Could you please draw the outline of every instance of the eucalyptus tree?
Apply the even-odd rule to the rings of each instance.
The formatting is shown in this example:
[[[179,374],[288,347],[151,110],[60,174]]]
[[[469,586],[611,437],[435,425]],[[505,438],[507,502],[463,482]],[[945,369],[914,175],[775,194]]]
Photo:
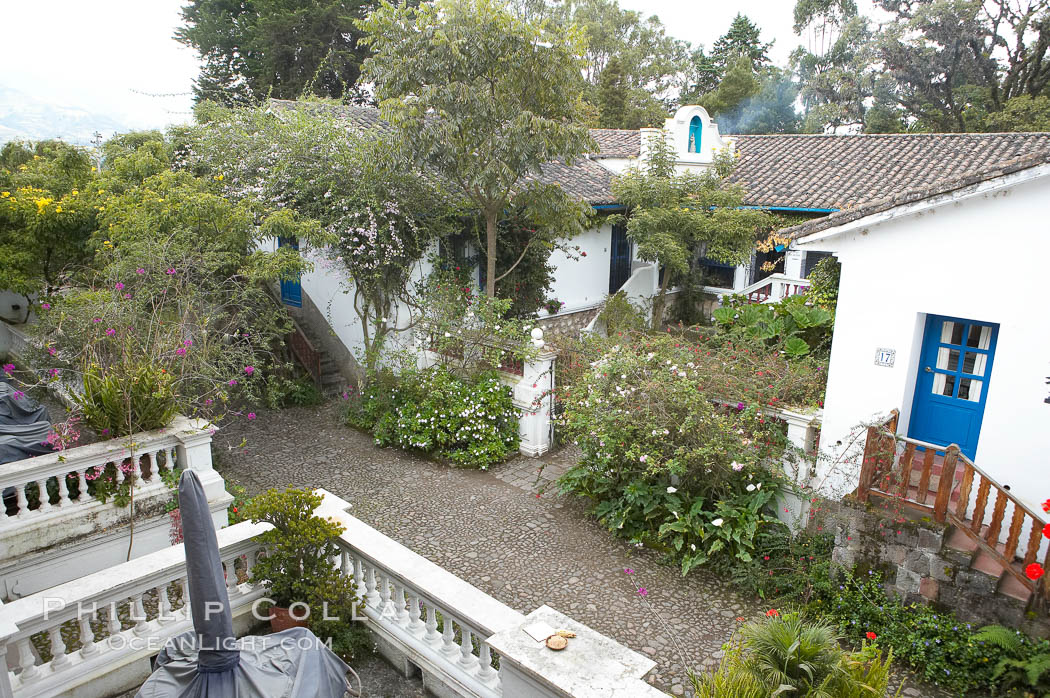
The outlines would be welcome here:
[[[588,208],[557,185],[542,182],[543,166],[554,161],[572,162],[596,147],[582,121],[583,69],[583,39],[580,31],[545,19],[529,23],[497,0],[441,0],[416,7],[383,3],[360,26],[366,31],[362,41],[374,51],[363,67],[365,77],[374,83],[382,114],[422,166],[442,176],[479,210],[485,223],[484,242],[486,293],[494,297],[498,282],[512,272],[533,244],[549,244],[583,230]],[[535,230],[518,259],[507,268],[497,270],[499,217],[510,208],[535,224]]]

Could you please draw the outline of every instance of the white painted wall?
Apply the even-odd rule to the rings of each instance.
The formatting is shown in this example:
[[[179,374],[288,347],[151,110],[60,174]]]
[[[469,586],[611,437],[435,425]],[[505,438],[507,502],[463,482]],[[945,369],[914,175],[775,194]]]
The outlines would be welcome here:
[[[1050,196],[1050,166],[1041,166],[932,201],[872,217],[842,227],[844,234],[818,239],[811,235],[799,248],[833,251],[843,265],[821,443],[822,449],[839,455],[850,447],[849,435],[855,427],[900,407],[900,433],[907,434],[926,313],[1001,324],[975,463],[1035,508],[1050,495],[1044,464],[1050,449],[1050,405],[1043,402],[1047,395],[1046,377],[1050,374],[1050,322],[1044,304],[1045,260],[1042,252],[1050,235],[1050,223],[1044,211]],[[875,366],[876,349],[896,349],[895,365],[891,368]]]
[[[624,158],[603,157],[599,158],[594,158],[594,162],[615,174],[621,174],[631,167],[636,166],[638,162],[638,158]]]
[[[557,248],[551,253],[550,263],[555,266],[554,281],[548,295],[563,302],[562,313],[569,313],[593,307],[602,302],[608,296],[611,255],[611,237],[612,225],[602,224],[598,228],[587,231],[569,241],[569,247],[579,246],[581,252],[586,252],[586,257],[574,252],[580,259],[574,259]]]
[[[328,320],[334,332],[357,359],[364,348],[363,333],[359,316],[354,309],[352,286],[347,283],[347,274],[338,262],[328,259],[321,250],[304,250],[303,254],[314,266],[313,270],[303,275],[301,279],[302,291],[309,296]],[[400,307],[394,309],[389,319],[395,327],[407,327],[411,322],[408,309]],[[430,271],[429,263],[421,261],[413,275],[413,283],[425,277]],[[276,246],[276,239],[268,239],[259,246],[264,250],[273,251]]]

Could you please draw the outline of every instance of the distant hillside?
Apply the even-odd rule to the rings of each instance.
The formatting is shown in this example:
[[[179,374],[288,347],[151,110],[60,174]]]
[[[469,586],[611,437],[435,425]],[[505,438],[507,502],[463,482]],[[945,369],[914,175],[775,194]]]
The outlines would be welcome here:
[[[39,140],[59,137],[70,143],[85,145],[89,143],[95,130],[101,132],[105,139],[116,132],[129,130],[127,126],[107,116],[92,113],[87,110],[50,103],[28,95],[15,89],[0,86],[0,143],[18,139],[29,140]]]

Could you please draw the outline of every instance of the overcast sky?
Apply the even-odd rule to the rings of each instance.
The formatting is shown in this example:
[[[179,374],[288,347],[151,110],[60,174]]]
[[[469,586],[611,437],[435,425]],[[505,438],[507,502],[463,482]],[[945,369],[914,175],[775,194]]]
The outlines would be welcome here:
[[[64,106],[78,107],[110,116],[134,128],[155,127],[189,119],[191,82],[199,70],[196,55],[173,40],[171,35],[180,23],[179,9],[185,0],[34,0],[30,3],[4,0],[0,15],[0,64],[8,67],[0,77],[0,86],[15,88],[41,100]],[[775,41],[771,56],[781,65],[800,40],[792,33],[793,0],[738,0],[734,3],[705,0],[619,0],[622,7],[658,15],[672,36],[709,47],[728,27],[735,13],[744,12],[761,27],[763,41]],[[871,8],[871,0],[861,0],[862,11]],[[171,97],[147,96],[174,93]]]

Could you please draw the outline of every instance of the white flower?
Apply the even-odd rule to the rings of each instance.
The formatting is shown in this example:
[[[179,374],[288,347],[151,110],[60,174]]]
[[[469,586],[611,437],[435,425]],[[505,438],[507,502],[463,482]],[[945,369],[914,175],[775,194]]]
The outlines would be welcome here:
[[[744,467],[744,465],[735,461],[733,461],[731,465],[732,469],[737,472],[741,471]]]
[[[756,490],[760,490],[762,485],[762,483],[758,483],[756,486]]]
[[[756,486],[753,484],[749,484],[746,488],[747,492],[752,492],[756,490]]]
[[[445,332],[444,335],[447,338],[451,337],[451,334],[449,332]]]
[[[724,523],[724,519],[720,518],[717,518],[711,522],[713,526],[717,527],[721,527]]]
[[[696,546],[695,544],[691,544],[690,547],[692,551],[696,551]]]
[[[676,488],[672,486],[668,486],[666,491],[670,494],[677,492]]]
[[[645,462],[647,461],[647,455],[643,455],[639,457],[640,462],[644,463]]]

